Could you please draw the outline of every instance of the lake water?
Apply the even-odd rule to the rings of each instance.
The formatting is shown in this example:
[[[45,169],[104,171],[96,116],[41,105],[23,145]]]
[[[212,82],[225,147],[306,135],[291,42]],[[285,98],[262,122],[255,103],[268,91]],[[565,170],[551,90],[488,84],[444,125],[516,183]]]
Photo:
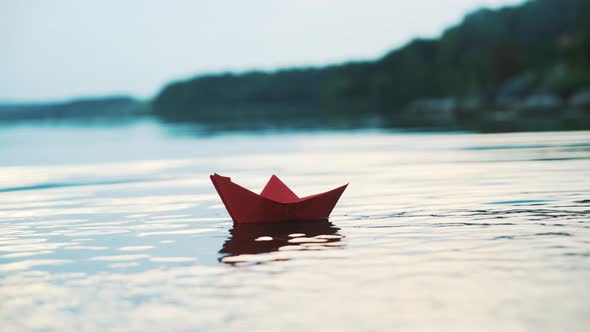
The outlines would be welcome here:
[[[588,331],[590,316],[590,132],[554,132],[509,134],[419,133],[376,131],[202,135],[192,135],[190,128],[169,127],[148,121],[116,127],[99,126],[87,127],[24,125],[0,128],[0,322],[2,331],[303,331],[310,330],[331,331]],[[207,175],[215,172],[229,176],[240,184],[259,192],[271,174],[277,174],[301,196],[327,190],[351,182],[328,222],[270,227],[234,228]]]

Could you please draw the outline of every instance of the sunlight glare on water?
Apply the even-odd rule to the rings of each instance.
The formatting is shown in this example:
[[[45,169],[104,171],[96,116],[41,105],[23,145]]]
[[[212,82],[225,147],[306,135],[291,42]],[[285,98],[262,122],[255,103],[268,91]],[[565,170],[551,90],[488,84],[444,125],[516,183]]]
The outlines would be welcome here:
[[[247,331],[358,330],[483,330],[572,331],[590,325],[590,132],[495,134],[427,134],[369,131],[248,135],[237,134],[202,137],[170,135],[170,129],[150,122],[119,128],[17,127],[0,129],[0,320],[3,331],[57,330],[62,331],[243,330]],[[207,176],[214,172],[227,176],[244,186],[259,192],[271,174],[277,174],[301,197],[351,182],[328,222],[274,226],[234,227]]]

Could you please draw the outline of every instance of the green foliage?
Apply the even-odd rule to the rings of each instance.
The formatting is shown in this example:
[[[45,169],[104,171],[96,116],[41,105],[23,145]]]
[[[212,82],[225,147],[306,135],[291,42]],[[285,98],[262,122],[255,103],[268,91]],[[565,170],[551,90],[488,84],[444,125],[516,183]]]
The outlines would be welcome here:
[[[202,121],[213,118],[221,118],[220,111],[235,116],[240,113],[263,109],[269,112],[280,112],[287,106],[291,115],[298,109],[313,109],[317,116],[342,113],[355,114],[366,112],[394,113],[414,99],[453,96],[469,96],[493,93],[498,86],[524,73],[536,73],[537,78],[559,65],[565,65],[567,69],[562,80],[556,83],[556,93],[567,94],[587,83],[590,76],[590,0],[533,0],[516,7],[507,7],[497,10],[482,9],[467,15],[460,24],[445,31],[439,40],[417,39],[373,62],[350,63],[320,68],[287,69],[274,72],[251,72],[240,74],[223,74],[199,76],[188,80],[171,83],[162,90],[153,102],[155,112],[165,119],[175,121]],[[544,83],[540,79],[536,90]]]

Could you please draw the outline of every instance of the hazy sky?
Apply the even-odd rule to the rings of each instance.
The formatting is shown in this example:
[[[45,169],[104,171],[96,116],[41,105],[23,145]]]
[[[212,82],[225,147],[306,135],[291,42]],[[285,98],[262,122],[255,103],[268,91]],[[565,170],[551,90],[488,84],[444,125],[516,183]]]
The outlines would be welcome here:
[[[232,70],[269,69],[285,66],[316,65],[358,59],[376,58],[418,36],[438,36],[445,27],[459,22],[465,13],[483,6],[492,7],[523,2],[519,0],[249,0],[172,1],[126,0],[86,1],[82,0],[0,0],[0,100],[42,100],[117,93],[128,93],[140,97],[153,96],[166,82],[200,73]]]

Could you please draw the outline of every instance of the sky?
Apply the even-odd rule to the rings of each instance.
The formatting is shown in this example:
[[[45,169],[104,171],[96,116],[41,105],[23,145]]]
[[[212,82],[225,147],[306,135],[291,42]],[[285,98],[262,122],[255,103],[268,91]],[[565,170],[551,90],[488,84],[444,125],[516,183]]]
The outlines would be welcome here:
[[[0,101],[41,101],[116,94],[128,94],[141,98],[153,97],[168,82],[202,73],[259,69],[269,70],[290,66],[312,66],[356,60],[375,59],[417,37],[438,37],[446,27],[459,23],[465,14],[480,7],[492,8],[521,3],[522,0],[318,0],[169,0],[165,1],[139,0],[105,0],[97,1],[75,0],[0,0]]]

